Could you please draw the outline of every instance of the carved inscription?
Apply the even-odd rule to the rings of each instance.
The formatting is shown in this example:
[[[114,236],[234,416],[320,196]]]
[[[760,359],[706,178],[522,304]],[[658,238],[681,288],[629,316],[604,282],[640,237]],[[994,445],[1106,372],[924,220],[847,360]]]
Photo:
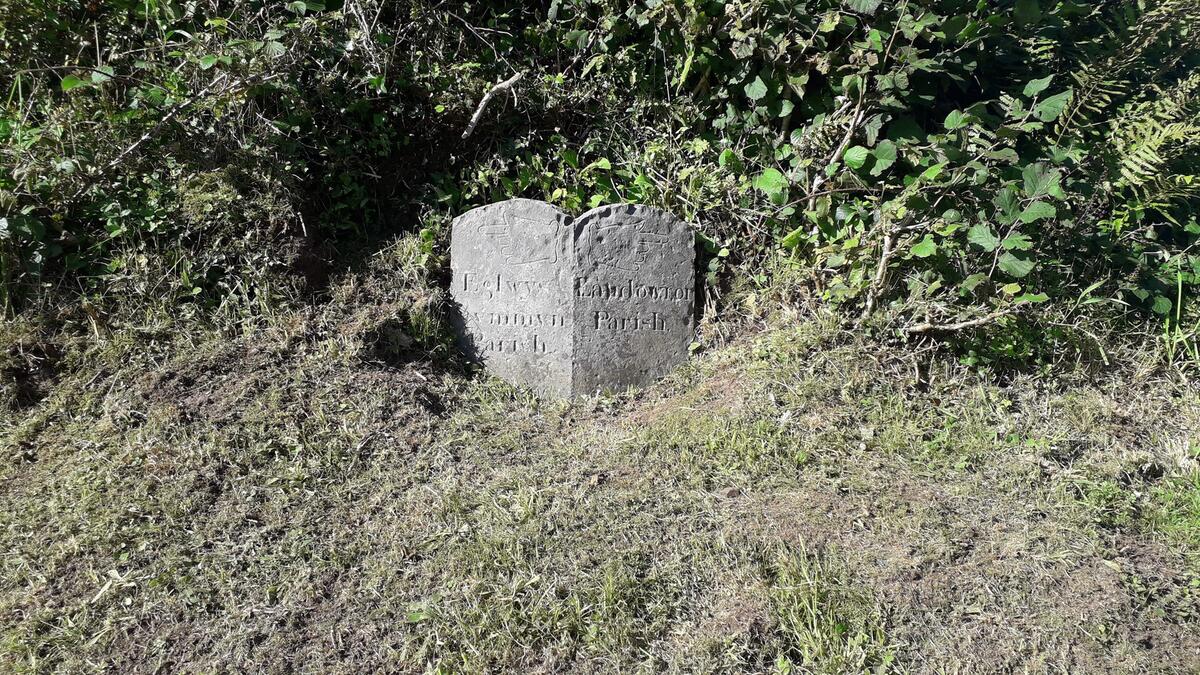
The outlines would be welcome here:
[[[457,218],[453,225],[451,241],[452,296],[456,304],[460,345],[468,355],[484,364],[492,372],[514,384],[528,386],[546,395],[571,396],[573,322],[569,257],[571,246],[570,218],[551,205],[531,200],[515,199],[475,209]]]
[[[575,223],[575,336],[573,346],[573,388],[580,393],[642,385],[660,378],[686,359],[694,328],[694,247],[692,234],[687,225],[670,214],[649,207],[624,205],[601,207],[581,216]]]
[[[654,301],[661,300],[691,303],[693,288],[687,288],[649,285],[629,279],[623,283],[582,277],[575,280],[575,295],[579,298],[650,300]]]
[[[669,214],[642,206],[611,206],[592,210],[575,220],[544,202],[516,199],[472,210],[455,220],[451,240],[452,294],[456,304],[460,342],[465,351],[501,377],[544,394],[570,396],[645,384],[663,375],[686,358],[694,326],[694,248],[689,227]]]

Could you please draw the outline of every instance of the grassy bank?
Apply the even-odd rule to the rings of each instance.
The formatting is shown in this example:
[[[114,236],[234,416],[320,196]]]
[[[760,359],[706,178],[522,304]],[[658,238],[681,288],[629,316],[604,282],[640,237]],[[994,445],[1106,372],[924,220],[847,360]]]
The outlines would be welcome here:
[[[456,672],[670,670],[775,672],[1085,670],[1187,672],[1200,667],[1200,402],[1194,389],[1130,361],[1102,376],[1081,368],[1054,378],[1018,376],[1003,385],[919,352],[870,343],[817,316],[780,315],[699,357],[668,381],[638,394],[566,403],[542,402],[470,372],[419,327],[436,315],[436,298],[407,295],[402,286],[355,305],[355,298],[384,289],[367,275],[335,287],[341,302],[278,317],[237,334],[195,331],[95,334],[60,348],[59,375],[0,423],[5,460],[0,478],[0,663],[17,672],[152,671]],[[6,328],[9,359],[32,344],[15,322]]]

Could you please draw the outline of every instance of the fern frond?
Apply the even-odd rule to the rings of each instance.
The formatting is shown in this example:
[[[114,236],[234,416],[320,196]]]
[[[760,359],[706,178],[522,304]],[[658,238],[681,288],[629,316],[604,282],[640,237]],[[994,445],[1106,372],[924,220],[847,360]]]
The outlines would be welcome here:
[[[1070,75],[1075,83],[1075,95],[1056,122],[1056,132],[1060,140],[1067,135],[1080,136],[1088,127],[1088,121],[1103,116],[1111,107],[1130,94],[1134,71],[1142,65],[1147,51],[1169,33],[1200,30],[1200,0],[1164,0],[1146,11],[1132,25],[1114,30],[1110,39],[1115,45],[1108,56],[1085,64]]]

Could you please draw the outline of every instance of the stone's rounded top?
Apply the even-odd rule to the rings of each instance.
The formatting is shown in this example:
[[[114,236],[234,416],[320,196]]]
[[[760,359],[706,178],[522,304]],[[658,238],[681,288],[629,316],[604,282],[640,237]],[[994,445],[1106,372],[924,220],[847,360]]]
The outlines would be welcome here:
[[[557,207],[549,203],[539,200],[517,197],[473,208],[461,214],[456,219],[497,210],[528,210],[545,214],[554,214],[569,220],[570,216]]]
[[[453,222],[451,240],[452,268],[459,268],[465,265],[477,270],[492,269],[499,265],[519,266],[536,274],[538,262],[555,266],[570,255],[570,216],[551,204],[536,200],[517,198],[475,208],[457,217]]]

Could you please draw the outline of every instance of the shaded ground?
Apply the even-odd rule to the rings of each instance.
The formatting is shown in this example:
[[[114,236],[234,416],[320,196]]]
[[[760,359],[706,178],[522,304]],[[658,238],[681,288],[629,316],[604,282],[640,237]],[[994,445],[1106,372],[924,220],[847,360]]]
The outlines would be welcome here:
[[[948,366],[914,370],[907,354],[890,355],[811,319],[789,322],[699,358],[672,379],[637,396],[542,404],[498,383],[466,378],[403,355],[413,338],[387,330],[405,310],[381,306],[367,315],[285,317],[242,338],[197,337],[191,346],[126,336],[90,353],[0,424],[0,664],[12,671],[500,672],[733,671],[1195,672],[1200,669],[1200,403],[1195,392],[1139,375],[1020,380],[1002,388]]]

